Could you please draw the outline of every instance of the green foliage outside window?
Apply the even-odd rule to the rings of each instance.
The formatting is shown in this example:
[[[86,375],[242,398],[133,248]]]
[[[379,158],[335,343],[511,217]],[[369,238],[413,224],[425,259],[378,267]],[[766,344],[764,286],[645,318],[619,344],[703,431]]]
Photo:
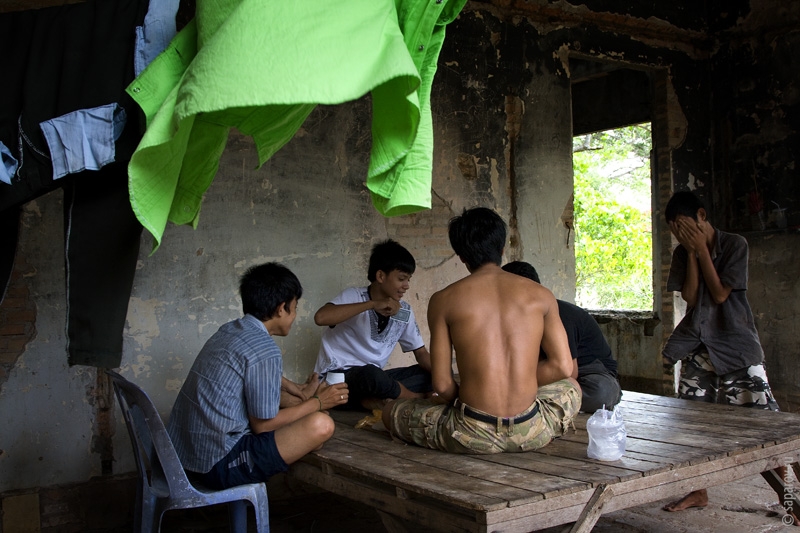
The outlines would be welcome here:
[[[650,123],[574,137],[573,146],[575,252],[576,256],[576,304],[591,309],[651,310],[653,306],[651,193],[649,153],[651,145]]]

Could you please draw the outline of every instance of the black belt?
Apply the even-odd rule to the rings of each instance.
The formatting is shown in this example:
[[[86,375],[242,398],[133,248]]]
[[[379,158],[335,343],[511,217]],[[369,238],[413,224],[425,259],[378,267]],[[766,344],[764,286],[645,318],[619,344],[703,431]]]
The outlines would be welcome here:
[[[532,410],[527,413],[515,418],[511,418],[497,417],[475,411],[465,404],[462,403],[464,415],[483,422],[494,424],[502,424],[504,426],[521,423],[531,419],[539,413],[539,405],[537,402]]]

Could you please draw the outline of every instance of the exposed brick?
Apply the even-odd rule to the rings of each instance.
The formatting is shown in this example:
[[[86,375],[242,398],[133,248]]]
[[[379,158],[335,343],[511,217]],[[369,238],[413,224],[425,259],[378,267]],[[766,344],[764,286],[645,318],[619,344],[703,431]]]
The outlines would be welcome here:
[[[0,335],[4,336],[15,335],[25,335],[25,325],[18,323],[7,323],[7,324],[0,326]]]
[[[421,238],[421,244],[426,247],[434,248],[439,246],[446,247],[448,243],[439,238]]]
[[[28,288],[23,286],[21,287],[10,286],[6,292],[6,298],[27,298],[29,293]]]
[[[31,309],[14,309],[3,313],[4,321],[6,324],[13,323],[32,323],[35,321],[36,315],[35,311]]]
[[[107,531],[128,530],[132,527],[137,476],[125,475],[123,476],[105,476],[93,478],[87,482],[69,485],[44,488],[40,490],[42,531],[48,532],[68,533],[86,531]]]
[[[19,350],[7,351],[9,350],[0,351],[0,364],[7,365],[13,365],[19,355]]]
[[[11,532],[30,533],[38,532],[40,527],[39,493],[27,493],[29,494],[14,495],[3,498],[2,502],[3,514],[2,521],[3,531]]]
[[[10,372],[19,357],[24,351],[26,346],[36,335],[35,323],[36,319],[36,309],[35,302],[31,299],[27,281],[24,274],[30,270],[23,255],[18,251],[9,285],[6,290],[5,297],[0,304],[0,386],[7,380]]]
[[[16,351],[20,353],[23,351],[29,339],[26,338],[8,337],[8,344],[7,349],[12,351]]]
[[[398,228],[397,232],[399,236],[411,237],[415,237],[419,236],[430,235],[431,232],[430,227],[418,227],[413,226],[407,227]]]
[[[26,299],[22,298],[10,298],[6,297],[3,302],[3,307],[7,309],[12,308],[24,308],[26,304]]]

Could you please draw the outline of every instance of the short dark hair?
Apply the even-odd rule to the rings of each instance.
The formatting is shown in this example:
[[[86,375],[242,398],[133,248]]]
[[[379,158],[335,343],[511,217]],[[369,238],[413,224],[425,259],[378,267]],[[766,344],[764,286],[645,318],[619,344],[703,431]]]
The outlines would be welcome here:
[[[505,221],[493,210],[483,207],[477,207],[464,210],[462,214],[451,219],[449,223],[449,240],[454,251],[466,264],[470,270],[474,270],[483,265],[489,263],[500,265],[503,251],[506,243],[507,227]]]
[[[699,209],[705,208],[703,202],[693,193],[689,191],[680,191],[673,194],[666,206],[665,211],[665,217],[667,222],[672,222],[680,215],[687,216],[697,221],[697,213]]]
[[[296,275],[283,265],[273,262],[254,266],[248,269],[240,280],[239,289],[244,313],[252,315],[261,321],[265,321],[275,316],[282,304],[288,312],[291,301],[295,299],[299,300],[302,295],[302,287]]]
[[[502,269],[508,272],[525,277],[537,283],[541,283],[539,276],[535,268],[530,263],[522,261],[513,261],[502,266]]]
[[[374,245],[372,249],[369,261],[368,274],[368,280],[373,283],[376,279],[377,271],[382,271],[387,274],[394,270],[398,270],[408,274],[414,274],[416,266],[414,258],[410,252],[404,247],[392,239],[388,239]]]

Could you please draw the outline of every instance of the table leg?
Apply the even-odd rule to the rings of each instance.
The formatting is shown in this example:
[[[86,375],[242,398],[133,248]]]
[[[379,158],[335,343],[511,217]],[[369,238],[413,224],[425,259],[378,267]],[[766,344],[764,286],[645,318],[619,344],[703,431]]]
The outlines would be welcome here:
[[[783,466],[772,470],[762,472],[762,476],[779,496],[779,500],[781,505],[791,517],[795,521],[800,511],[800,505],[794,493],[794,488],[791,484],[787,488],[786,481],[789,472],[787,466]],[[792,466],[796,473],[798,469],[798,463],[794,463]]]
[[[602,514],[602,508],[606,502],[610,500],[613,495],[613,490],[605,484],[600,484],[596,489],[584,508],[577,520],[570,531],[570,533],[586,533],[590,532]]]

